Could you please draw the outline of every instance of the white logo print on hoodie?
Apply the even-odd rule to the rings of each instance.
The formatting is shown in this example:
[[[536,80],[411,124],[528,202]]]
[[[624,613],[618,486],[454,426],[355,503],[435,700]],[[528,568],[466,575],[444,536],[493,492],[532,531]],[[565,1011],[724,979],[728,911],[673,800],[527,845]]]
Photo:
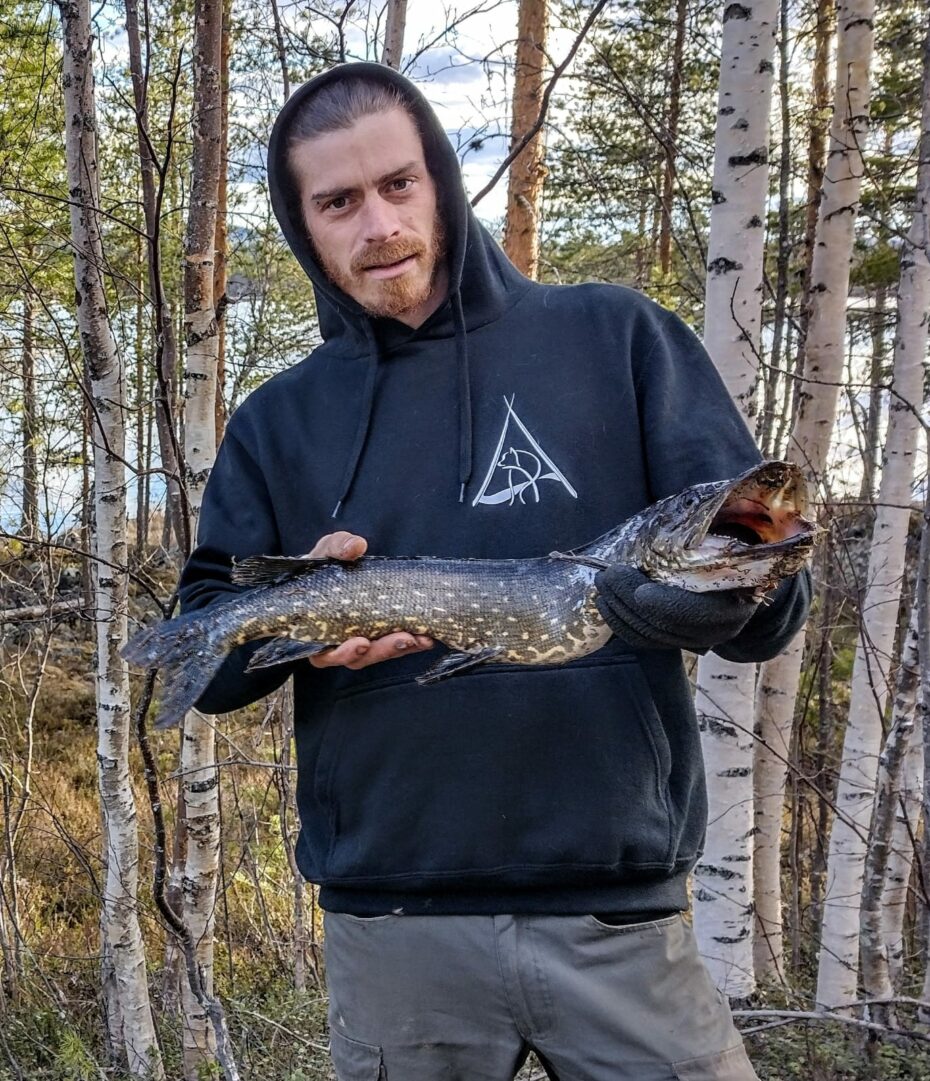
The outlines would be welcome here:
[[[538,503],[540,499],[539,482],[552,480],[562,484],[574,499],[578,497],[576,491],[521,420],[513,408],[514,395],[509,400],[505,397],[506,414],[500,436],[484,481],[472,504],[500,504],[506,502],[512,506],[517,499],[522,503],[526,502],[525,494],[529,491]],[[512,441],[504,451],[512,421],[518,430],[511,435]]]

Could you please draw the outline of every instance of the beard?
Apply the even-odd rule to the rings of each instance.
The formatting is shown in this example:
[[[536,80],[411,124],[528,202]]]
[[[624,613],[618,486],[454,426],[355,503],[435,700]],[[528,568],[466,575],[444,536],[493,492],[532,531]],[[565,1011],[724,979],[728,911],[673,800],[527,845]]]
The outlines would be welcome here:
[[[446,257],[446,236],[441,217],[437,211],[429,241],[425,242],[419,238],[398,238],[369,246],[352,259],[348,270],[330,261],[317,249],[317,258],[329,277],[337,286],[354,299],[372,316],[394,318],[417,308],[428,300],[435,286],[437,277]],[[385,279],[370,279],[366,272],[371,267],[389,265],[415,255],[417,261],[413,267],[396,277]]]

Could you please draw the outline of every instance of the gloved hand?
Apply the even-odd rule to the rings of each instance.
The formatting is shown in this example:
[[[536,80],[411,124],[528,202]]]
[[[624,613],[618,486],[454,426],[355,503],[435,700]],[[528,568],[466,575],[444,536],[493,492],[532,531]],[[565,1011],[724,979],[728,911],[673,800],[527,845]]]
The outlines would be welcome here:
[[[634,649],[664,649],[679,648],[701,653],[735,637],[757,609],[758,603],[749,591],[738,590],[698,593],[653,581],[637,568],[617,563],[598,573],[594,579],[598,592],[595,604],[610,629]]]

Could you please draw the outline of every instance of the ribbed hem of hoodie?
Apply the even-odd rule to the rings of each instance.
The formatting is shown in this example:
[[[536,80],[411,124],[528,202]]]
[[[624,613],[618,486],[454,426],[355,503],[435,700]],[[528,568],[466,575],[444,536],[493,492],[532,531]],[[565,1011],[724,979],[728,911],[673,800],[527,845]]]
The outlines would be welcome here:
[[[603,912],[634,914],[689,909],[687,885],[689,871],[684,870],[666,878],[601,885],[562,886],[549,888],[538,887],[506,890],[500,884],[488,889],[452,889],[447,886],[442,892],[432,891],[414,892],[322,886],[319,895],[320,906],[325,910],[359,916],[375,916],[391,914],[420,915],[470,915],[527,914],[573,915]]]

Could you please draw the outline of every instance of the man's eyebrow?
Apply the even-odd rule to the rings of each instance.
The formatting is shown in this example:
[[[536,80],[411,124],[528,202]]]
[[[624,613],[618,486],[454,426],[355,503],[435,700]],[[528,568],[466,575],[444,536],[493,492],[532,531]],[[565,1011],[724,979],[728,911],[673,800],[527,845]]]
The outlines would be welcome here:
[[[379,186],[404,174],[423,169],[422,161],[413,160],[381,176],[376,180]],[[349,186],[313,193],[311,197],[311,201],[321,201],[346,196],[355,192],[359,189]]]

